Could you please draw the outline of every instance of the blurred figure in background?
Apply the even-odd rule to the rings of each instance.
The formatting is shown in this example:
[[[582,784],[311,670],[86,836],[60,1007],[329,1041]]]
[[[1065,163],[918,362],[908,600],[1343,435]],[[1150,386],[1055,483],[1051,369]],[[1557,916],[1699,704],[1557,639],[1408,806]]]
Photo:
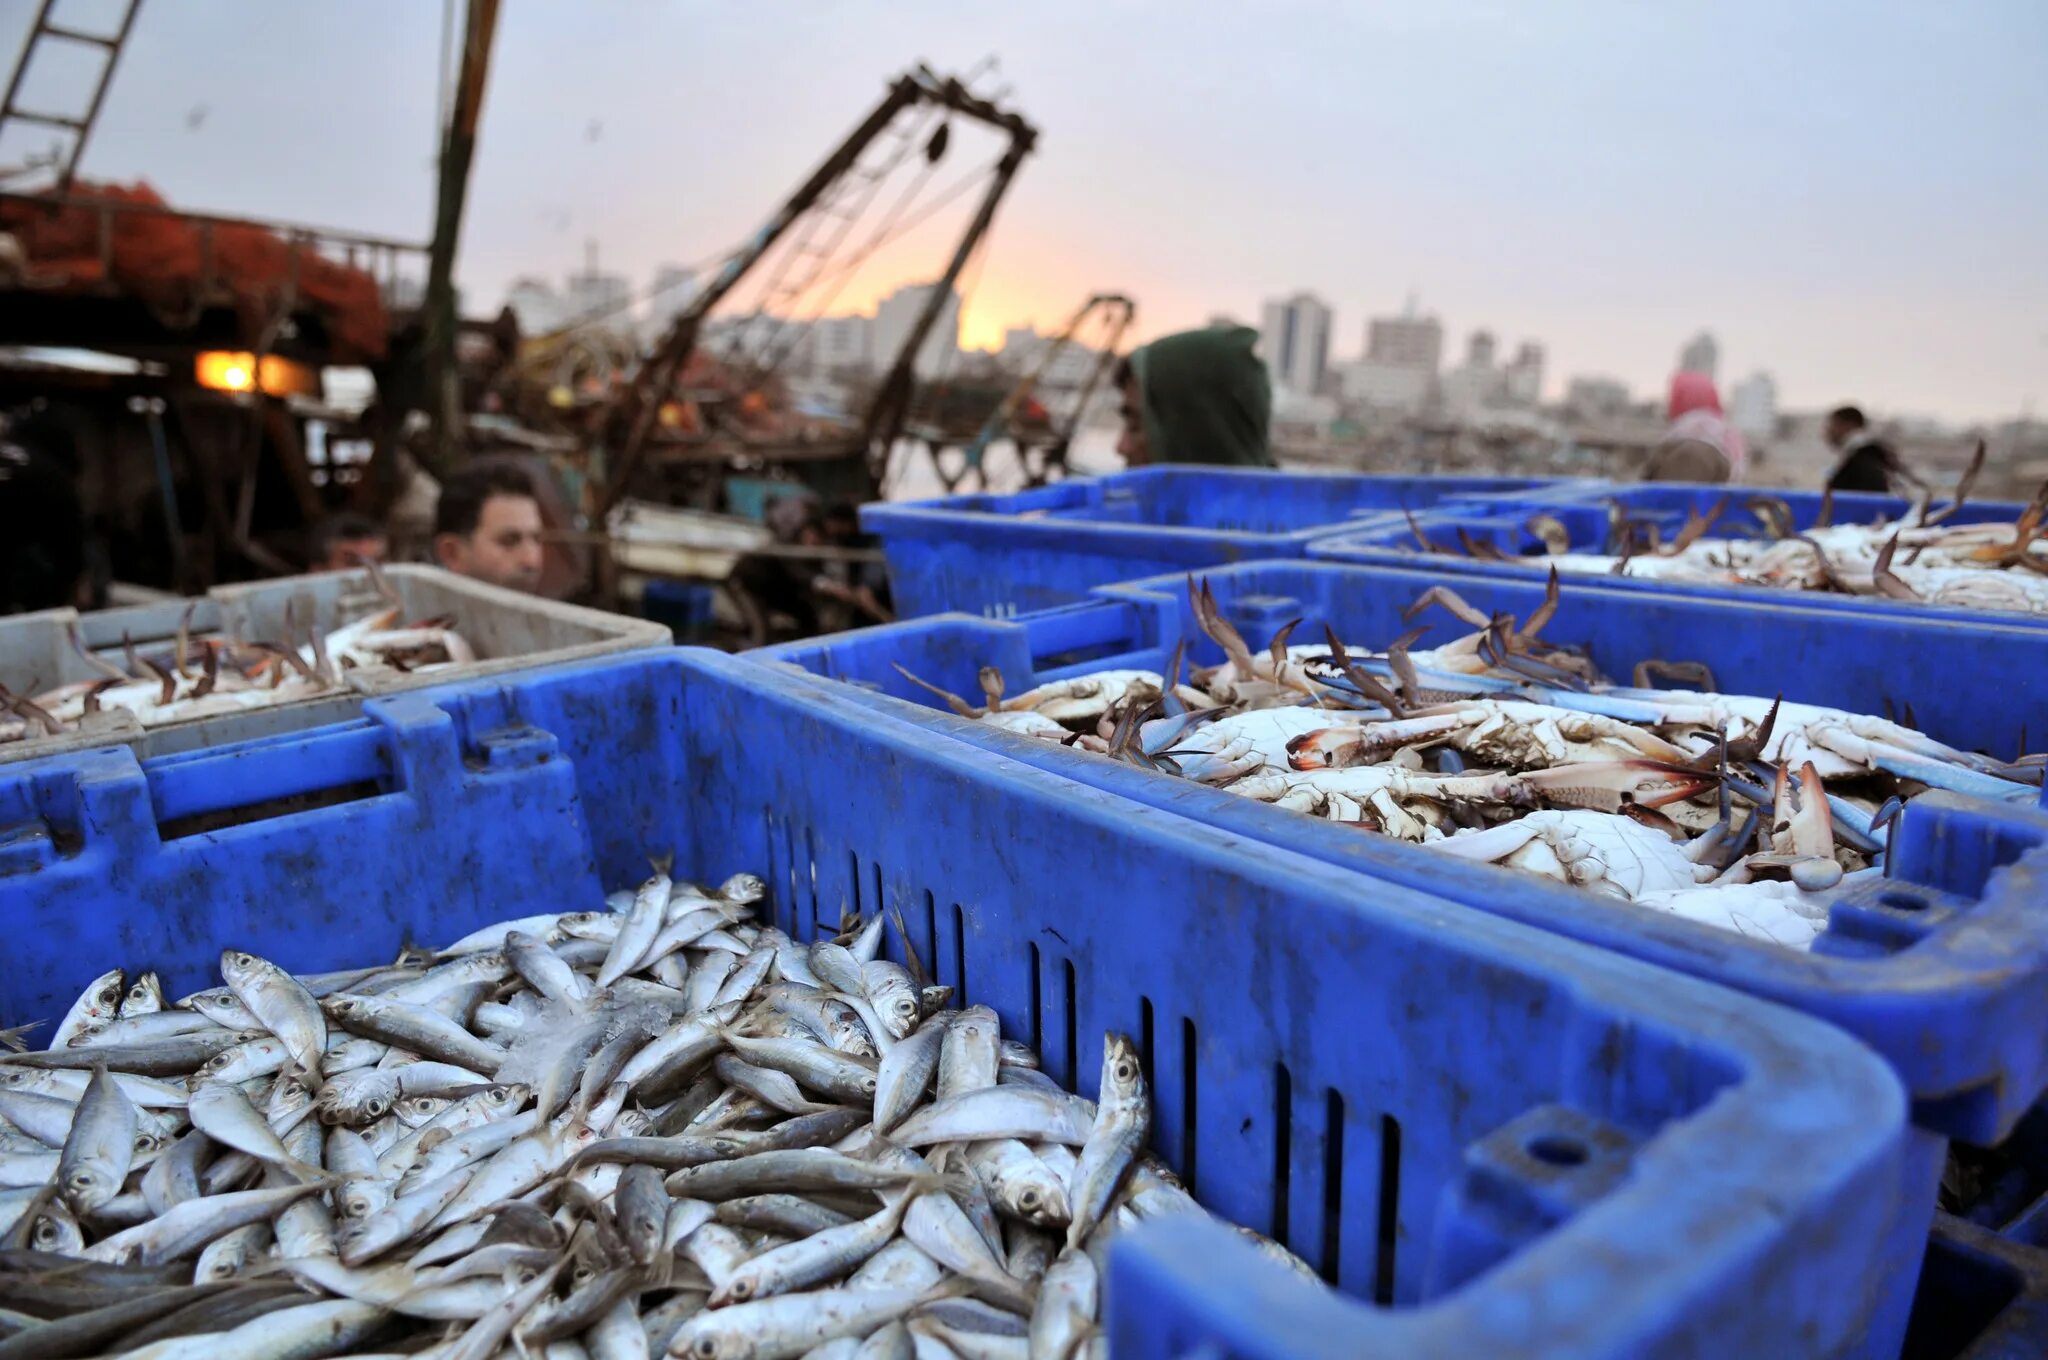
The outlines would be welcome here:
[[[1673,375],[1667,407],[1668,430],[1648,458],[1644,480],[1719,483],[1742,480],[1746,470],[1747,448],[1742,436],[1725,416],[1714,382],[1704,373],[1682,371]]]
[[[86,517],[74,483],[76,472],[76,445],[60,423],[31,416],[0,432],[0,614],[82,604],[80,590],[85,570]]]
[[[487,459],[469,463],[443,482],[436,507],[432,551],[435,562],[448,570],[492,584],[528,592],[539,589],[543,563],[542,514],[534,487],[526,473],[511,463]]]
[[[1220,326],[1170,335],[1134,350],[1117,368],[1116,378],[1122,397],[1123,429],[1116,448],[1131,468],[1159,463],[1271,467],[1276,464],[1269,447],[1271,389],[1266,367],[1253,351],[1259,334],[1246,327]]]
[[[363,515],[343,513],[328,517],[315,527],[309,543],[308,562],[310,572],[327,572],[349,570],[370,562],[381,563],[389,559],[390,540],[379,524]]]
[[[1886,493],[1890,491],[1892,478],[1903,473],[1896,452],[1869,431],[1867,419],[1858,407],[1846,404],[1828,414],[1823,431],[1825,442],[1840,455],[1825,484],[1829,490]]]
[[[740,559],[731,578],[762,611],[769,636],[803,637],[894,619],[866,582],[845,569],[852,564],[810,558],[754,553]],[[780,496],[768,503],[762,519],[777,544],[786,547],[851,546],[845,542],[833,542],[832,533],[843,533],[852,521],[851,509],[842,506],[822,515],[816,500],[806,495]]]

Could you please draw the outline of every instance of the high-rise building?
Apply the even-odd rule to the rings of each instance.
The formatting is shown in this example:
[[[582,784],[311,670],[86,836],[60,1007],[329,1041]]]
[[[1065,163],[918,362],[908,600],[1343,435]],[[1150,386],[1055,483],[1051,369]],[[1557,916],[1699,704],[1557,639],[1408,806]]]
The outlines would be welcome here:
[[[1775,381],[1769,373],[1759,372],[1734,386],[1732,391],[1728,411],[1730,421],[1743,433],[1754,436],[1767,436],[1775,431],[1777,416]]]
[[[1267,364],[1274,386],[1299,394],[1314,395],[1320,390],[1328,365],[1329,335],[1333,312],[1314,296],[1304,292],[1287,299],[1268,301],[1264,306],[1258,352]]]
[[[1596,376],[1577,376],[1569,380],[1564,400],[1564,407],[1569,415],[1580,418],[1612,417],[1621,414],[1629,407],[1630,395],[1625,384],[1615,379]]]
[[[1424,409],[1435,396],[1442,350],[1443,330],[1437,318],[1417,316],[1412,305],[1403,316],[1373,318],[1368,322],[1365,357],[1339,367],[1340,390],[1346,402],[1381,412],[1412,413]]]
[[[1406,414],[1418,412],[1427,407],[1435,393],[1437,376],[1433,370],[1390,363],[1370,357],[1337,366],[1341,394],[1347,403],[1376,411]]]
[[[848,370],[871,370],[874,365],[873,337],[874,320],[866,316],[856,314],[818,319],[812,327],[808,356],[812,369],[826,373]]]
[[[1499,405],[1505,396],[1506,378],[1504,372],[1494,364],[1495,338],[1491,332],[1482,329],[1473,332],[1468,341],[1465,361],[1445,374],[1440,384],[1442,403],[1447,413],[1456,418],[1470,417],[1485,408]]]
[[[522,333],[530,336],[547,333],[560,327],[566,318],[562,296],[546,281],[531,277],[522,277],[514,282],[508,290],[506,306],[512,310]]]
[[[1691,339],[1681,350],[1678,363],[1678,371],[1700,373],[1711,379],[1715,378],[1718,361],[1718,347],[1711,334],[1703,331]]]
[[[1404,316],[1375,318],[1369,321],[1365,357],[1368,361],[1412,369],[1422,369],[1434,376],[1440,367],[1444,332],[1438,318],[1415,316],[1412,311]]]
[[[585,270],[568,276],[565,294],[566,320],[571,322],[604,321],[624,326],[631,323],[632,292],[628,281],[621,275],[604,273],[599,270],[597,245],[594,240],[586,243]]]
[[[1006,370],[1017,373],[1028,371],[1037,361],[1047,341],[1034,326],[1006,327],[997,359]]]
[[[1504,369],[1505,397],[1510,404],[1533,407],[1540,404],[1545,353],[1541,344],[1525,341],[1520,344],[1514,357]]]
[[[921,284],[902,287],[878,304],[872,332],[872,351],[876,368],[887,368],[896,362],[936,284]],[[950,292],[915,359],[914,370],[918,377],[933,378],[949,370],[958,353],[960,299],[957,293]]]

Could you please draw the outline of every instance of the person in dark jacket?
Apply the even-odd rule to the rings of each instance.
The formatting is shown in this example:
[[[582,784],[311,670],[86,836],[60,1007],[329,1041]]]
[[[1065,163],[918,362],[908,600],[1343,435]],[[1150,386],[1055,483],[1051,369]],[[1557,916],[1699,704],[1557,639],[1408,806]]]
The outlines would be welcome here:
[[[1246,327],[1220,326],[1166,336],[1132,352],[1117,369],[1117,381],[1122,394],[1123,430],[1116,448],[1131,467],[1162,463],[1274,467],[1269,441],[1271,389],[1265,365],[1254,352],[1258,333]]]
[[[68,430],[52,418],[30,416],[0,434],[0,614],[79,604],[79,586],[86,567],[87,520],[75,486],[76,450]]]
[[[1842,406],[1828,414],[1823,432],[1826,443],[1838,453],[1838,460],[1826,483],[1829,490],[1886,493],[1890,491],[1892,478],[1900,472],[1897,454],[1870,431],[1865,415],[1856,406]]]

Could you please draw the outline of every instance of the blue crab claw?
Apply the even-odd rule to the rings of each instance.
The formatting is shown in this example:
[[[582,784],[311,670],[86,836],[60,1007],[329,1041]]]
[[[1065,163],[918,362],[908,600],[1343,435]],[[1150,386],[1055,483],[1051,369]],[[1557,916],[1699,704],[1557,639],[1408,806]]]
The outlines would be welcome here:
[[[1864,854],[1876,853],[1883,848],[1877,837],[1884,820],[1896,814],[1897,808],[1903,805],[1895,798],[1890,800],[1874,814],[1867,815],[1853,804],[1833,794],[1827,794],[1826,798],[1831,814],[1834,833],[1837,841]]]
[[[1173,750],[1162,753],[1161,759],[1171,761],[1181,777],[1200,783],[1216,785],[1229,783],[1264,767],[1263,757],[1246,742],[1239,750],[1236,742],[1220,751]]]
[[[1666,712],[1662,704],[1639,698],[1626,690],[1571,691],[1525,685],[1525,690],[1534,701],[1555,707],[1590,713],[1632,723],[1654,725],[1665,721]]]
[[[1147,756],[1158,756],[1166,752],[1193,730],[1225,714],[1229,710],[1219,708],[1183,712],[1177,715],[1151,719],[1139,725],[1138,747]]]
[[[2038,797],[2038,790],[2031,786],[1944,761],[1873,743],[1872,763],[1880,770],[1948,791],[1992,801],[2030,803]]]

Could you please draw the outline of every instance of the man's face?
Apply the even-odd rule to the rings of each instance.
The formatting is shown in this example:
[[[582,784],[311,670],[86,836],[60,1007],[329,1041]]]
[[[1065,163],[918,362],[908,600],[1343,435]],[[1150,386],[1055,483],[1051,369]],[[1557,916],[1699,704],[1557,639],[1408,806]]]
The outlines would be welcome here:
[[[382,563],[388,559],[389,540],[380,535],[370,537],[337,539],[329,545],[326,559],[315,566],[318,571],[340,571],[352,569],[371,561]]]
[[[1137,467],[1150,463],[1150,453],[1144,428],[1142,396],[1136,379],[1132,376],[1121,385],[1121,401],[1120,410],[1122,428],[1116,447],[1128,466]]]
[[[434,545],[440,564],[452,571],[493,584],[530,592],[538,588],[542,565],[542,521],[537,501],[529,496],[493,495],[484,502],[476,530],[470,535],[441,534]]]
[[[1824,427],[1824,440],[1830,446],[1839,449],[1845,444],[1853,431],[1849,423],[1831,415],[1826,421]]]

